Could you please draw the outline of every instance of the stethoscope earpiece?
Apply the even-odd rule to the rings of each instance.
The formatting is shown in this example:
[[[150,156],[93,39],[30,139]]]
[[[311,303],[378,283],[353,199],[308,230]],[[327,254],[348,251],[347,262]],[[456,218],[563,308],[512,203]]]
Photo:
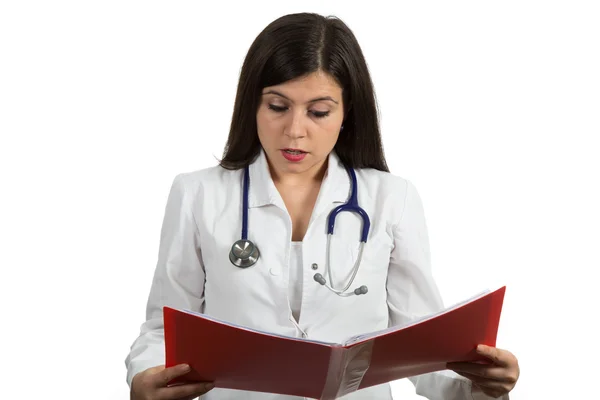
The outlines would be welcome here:
[[[349,293],[344,293],[344,291],[339,291],[334,289],[328,285],[327,284],[325,278],[320,273],[316,273],[313,278],[317,282],[322,285],[326,287],[331,291],[339,295],[345,297],[353,295],[351,294],[358,295],[367,294],[368,290],[367,286],[363,285],[355,289],[353,292]]]
[[[363,285],[358,288],[355,289],[354,292],[357,295],[366,294],[368,291],[368,287],[364,285]]]
[[[314,280],[320,284],[322,285],[326,285],[326,281],[324,277],[320,273],[316,273],[314,276]]]

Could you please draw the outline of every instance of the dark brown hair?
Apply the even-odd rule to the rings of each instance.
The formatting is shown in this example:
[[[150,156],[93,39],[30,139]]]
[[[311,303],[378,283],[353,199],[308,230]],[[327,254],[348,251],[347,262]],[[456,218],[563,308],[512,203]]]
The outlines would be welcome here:
[[[312,13],[298,13],[281,17],[269,24],[257,37],[252,44],[242,66],[228,138],[220,165],[228,169],[240,169],[251,163],[259,154],[261,147],[257,132],[256,117],[263,88],[279,84],[321,70],[332,76],[342,88],[345,115],[342,131],[334,148],[343,163],[351,168],[372,168],[389,172],[382,147],[376,100],[372,82],[362,51],[354,35],[345,23],[335,17],[326,17]]]

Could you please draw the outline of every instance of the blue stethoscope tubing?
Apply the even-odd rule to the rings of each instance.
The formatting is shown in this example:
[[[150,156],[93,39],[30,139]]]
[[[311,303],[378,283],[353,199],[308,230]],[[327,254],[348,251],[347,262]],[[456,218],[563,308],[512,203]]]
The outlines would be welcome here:
[[[364,245],[366,244],[370,227],[370,220],[368,215],[365,210],[361,208],[358,202],[357,185],[357,181],[356,174],[353,168],[345,167],[351,179],[351,193],[349,198],[346,203],[336,207],[331,211],[328,217],[327,239],[326,270],[331,284],[327,284],[326,280],[321,273],[314,274],[314,280],[327,288],[337,295],[345,297],[355,295],[367,294],[368,288],[364,285],[358,287],[352,291],[347,293],[346,292],[352,284],[360,266]],[[359,254],[353,268],[351,278],[344,288],[340,290],[333,288],[330,264],[330,241],[334,231],[336,217],[342,212],[350,212],[358,214],[363,221],[360,243]],[[255,264],[260,257],[260,253],[257,247],[252,241],[248,240],[248,217],[249,177],[249,168],[247,165],[244,170],[243,185],[243,208],[241,240],[236,241],[232,247],[229,256],[231,262],[236,266],[240,268],[247,268]]]

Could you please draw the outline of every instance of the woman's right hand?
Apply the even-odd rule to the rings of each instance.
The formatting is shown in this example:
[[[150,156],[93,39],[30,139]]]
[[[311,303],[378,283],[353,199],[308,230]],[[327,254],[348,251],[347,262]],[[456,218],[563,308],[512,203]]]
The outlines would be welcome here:
[[[176,385],[168,387],[167,385],[172,379],[186,374],[190,371],[190,367],[185,364],[182,364],[167,368],[163,365],[150,368],[135,375],[132,381],[130,396],[130,400],[182,400],[193,399],[206,393],[214,387],[213,383],[206,382],[200,383]]]

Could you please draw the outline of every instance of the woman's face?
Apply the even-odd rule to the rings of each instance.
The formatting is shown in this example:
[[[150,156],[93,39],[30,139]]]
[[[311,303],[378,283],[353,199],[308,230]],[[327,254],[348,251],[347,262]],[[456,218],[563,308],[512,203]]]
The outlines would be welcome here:
[[[311,175],[318,173],[326,161],[338,138],[344,115],[344,109],[342,101],[342,89],[331,76],[323,72],[316,72],[307,76],[286,82],[279,85],[264,88],[257,114],[257,127],[259,139],[268,159],[271,169],[275,174],[274,178],[279,178],[283,175],[307,173]]]

